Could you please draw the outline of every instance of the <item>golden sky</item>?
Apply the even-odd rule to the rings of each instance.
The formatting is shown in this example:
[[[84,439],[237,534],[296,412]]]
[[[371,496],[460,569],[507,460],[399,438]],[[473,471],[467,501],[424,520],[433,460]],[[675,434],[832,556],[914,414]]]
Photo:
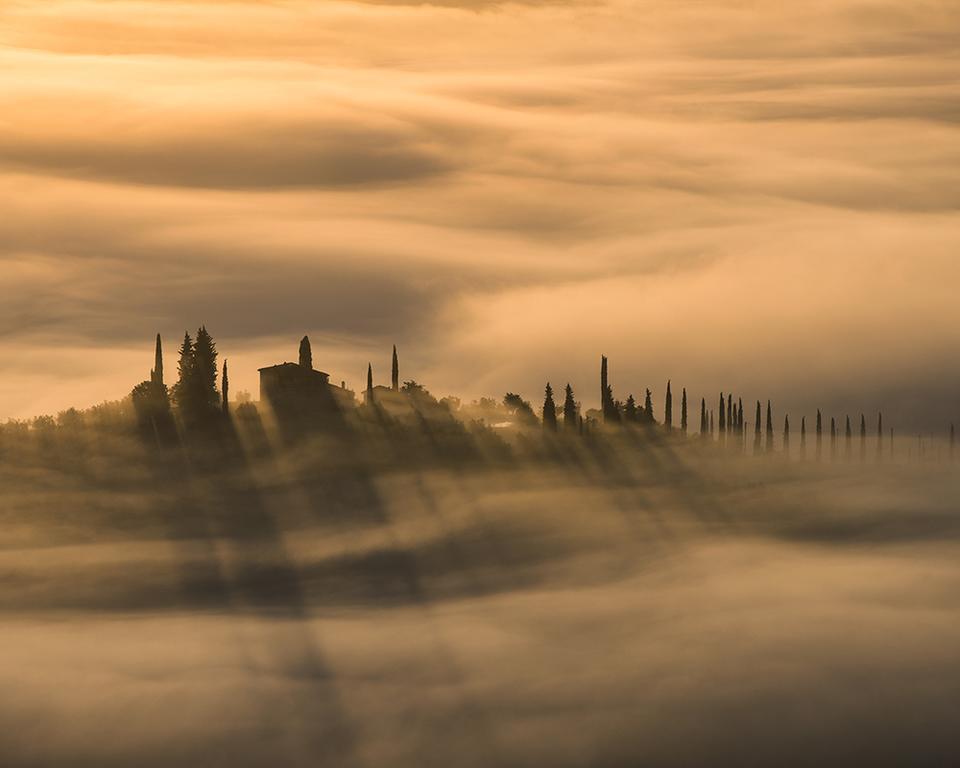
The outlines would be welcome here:
[[[359,387],[370,359],[380,380],[387,376],[391,343],[400,346],[402,375],[423,381],[435,394],[498,395],[509,389],[536,400],[548,378],[558,387],[569,380],[592,406],[599,354],[608,354],[616,394],[687,384],[693,398],[722,389],[800,409],[885,409],[921,426],[960,416],[960,3],[952,1],[818,2],[679,0],[496,3],[485,0],[422,2],[3,0],[0,6],[0,416],[23,416],[120,397],[150,371],[153,333],[164,334],[169,372],[182,331],[206,323],[231,363],[233,389],[257,390],[255,367],[295,358],[299,336],[310,333],[317,366]]]

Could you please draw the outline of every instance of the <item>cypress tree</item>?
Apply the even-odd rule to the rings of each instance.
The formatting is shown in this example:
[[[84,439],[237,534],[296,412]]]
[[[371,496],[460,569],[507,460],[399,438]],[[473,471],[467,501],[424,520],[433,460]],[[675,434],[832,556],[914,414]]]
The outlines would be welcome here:
[[[760,401],[758,400],[756,404],[755,427],[754,452],[755,455],[760,453],[761,449],[761,436],[762,414]]]
[[[557,424],[556,407],[554,401],[552,387],[548,381],[545,388],[545,396],[542,416],[543,428],[548,431],[557,432]]]
[[[156,335],[155,352],[155,365],[151,372],[151,382],[155,385],[161,386],[164,384],[163,379],[163,363],[161,337],[159,333]]]
[[[568,383],[565,390],[565,397],[563,409],[563,414],[564,426],[567,431],[571,431],[578,428],[578,416],[576,403],[571,385]]]
[[[951,462],[953,462],[955,457],[955,427],[953,423],[951,423],[949,433],[949,457]]]
[[[801,422],[801,429],[800,448],[801,460],[804,460],[806,457],[806,444],[807,440],[806,435],[806,431],[805,416],[803,416]]]
[[[715,413],[711,408],[710,413],[710,436],[712,440],[715,433],[715,424],[714,419]]]
[[[668,379],[665,402],[664,423],[667,430],[672,430],[673,420],[673,413],[672,398],[671,383]]]
[[[228,378],[227,359],[224,359],[222,368],[221,387],[222,400],[221,405],[222,411],[225,416],[229,413],[228,398],[229,382]]]
[[[835,418],[831,416],[831,461],[836,461],[837,455],[837,442],[838,438]]]
[[[373,390],[373,386],[372,363],[368,363],[367,382],[365,396],[367,404],[372,404],[374,399]]]
[[[783,439],[783,450],[785,454],[789,456],[790,450],[790,429],[789,416],[785,415]]]
[[[308,336],[305,335],[300,341],[299,354],[299,365],[303,368],[310,370],[313,370],[312,353],[311,345]]]
[[[393,345],[392,360],[391,387],[395,391],[399,391],[400,386],[399,377],[399,367],[397,350],[396,345]]]
[[[629,423],[634,423],[638,421],[636,402],[634,397],[631,392],[628,397],[624,407],[624,420]]]
[[[652,394],[650,390],[646,389],[644,408],[645,419],[648,424],[652,425],[656,423],[655,420],[652,402]]]
[[[883,430],[883,422],[882,411],[878,415],[877,434],[876,457],[877,461],[882,461]]]
[[[708,422],[705,398],[702,398],[701,404],[700,433],[701,437],[706,437],[708,430]]]
[[[727,407],[727,433],[732,435],[735,418],[735,414],[733,408],[732,394],[728,394]]]
[[[823,433],[822,414],[819,408],[817,411],[816,430],[816,457],[819,462],[822,458],[822,445]]]
[[[601,412],[604,421],[607,421],[611,410],[611,390],[608,384],[608,364],[606,356],[602,355],[601,358]]]
[[[848,460],[852,458],[852,430],[850,417],[847,414],[846,419],[845,442],[845,455]]]
[[[686,435],[688,431],[688,409],[687,392],[684,386],[682,392],[681,415],[681,430],[684,435]]]
[[[768,400],[766,418],[766,451],[769,453],[773,451],[774,447],[774,433],[771,401]]]
[[[865,415],[861,413],[860,434],[860,458],[861,462],[866,461],[867,443],[867,430],[866,426]]]
[[[198,397],[205,411],[219,410],[220,398],[216,388],[217,372],[217,354],[215,342],[203,325],[197,331],[194,347],[194,353],[197,377]]]
[[[738,398],[738,416],[737,420],[738,424],[738,430],[741,435],[744,431],[744,416],[743,403],[742,398]]]
[[[718,421],[719,431],[722,436],[726,431],[725,402],[724,394],[721,391],[719,398],[719,417]]]

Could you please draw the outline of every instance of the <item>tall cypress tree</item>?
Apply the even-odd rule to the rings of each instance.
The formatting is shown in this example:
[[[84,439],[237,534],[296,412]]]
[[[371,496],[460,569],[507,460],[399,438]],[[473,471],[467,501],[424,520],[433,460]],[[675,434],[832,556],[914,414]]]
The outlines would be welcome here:
[[[664,425],[667,430],[672,430],[673,422],[673,409],[672,400],[671,381],[668,380],[665,400]]]
[[[557,427],[556,406],[554,401],[552,387],[548,381],[545,388],[545,396],[542,416],[543,428],[548,431],[557,432]]]
[[[644,418],[646,422],[651,425],[656,424],[652,402],[652,394],[650,390],[646,389],[644,408]]]
[[[877,462],[882,460],[883,430],[883,421],[882,412],[878,413],[877,434],[876,456]]]
[[[852,430],[850,417],[847,414],[846,419],[845,442],[845,455],[848,460],[852,458]]]
[[[774,433],[771,402],[768,399],[766,417],[766,451],[769,453],[773,451],[774,447]]]
[[[761,439],[762,419],[761,402],[758,400],[756,404],[755,425],[754,448],[754,454],[760,454],[762,442]]]
[[[822,445],[823,433],[822,414],[820,409],[817,410],[816,429],[816,455],[817,461],[820,461],[822,457]]]
[[[563,409],[563,414],[564,426],[567,431],[577,430],[578,426],[578,416],[576,403],[571,385],[568,383],[565,390],[565,397]]]
[[[831,461],[836,461],[837,455],[837,445],[838,437],[835,417],[831,417]]]
[[[739,433],[742,435],[744,431],[744,416],[743,403],[742,398],[738,398],[738,416],[737,420]]]
[[[606,356],[602,355],[601,358],[601,412],[604,421],[607,421],[610,415],[612,404],[611,389],[608,384],[608,362]]]
[[[373,404],[374,399],[373,386],[372,363],[368,363],[367,382],[365,394],[366,404]]]
[[[805,416],[803,416],[801,420],[801,429],[800,448],[801,460],[804,460],[806,457],[806,445],[807,441],[806,432]]]
[[[735,417],[733,406],[732,394],[728,394],[727,407],[727,431],[728,435],[732,433]]]
[[[789,416],[785,415],[784,425],[783,442],[783,450],[785,454],[789,456],[790,450],[790,427]]]
[[[867,443],[867,428],[864,414],[861,414],[860,433],[860,458],[861,462],[866,461]]]
[[[299,366],[308,370],[313,370],[312,351],[309,338],[305,335],[300,341],[299,354]]]
[[[705,400],[703,397],[701,403],[700,432],[701,437],[705,437],[708,432],[708,427],[707,410]]]
[[[391,385],[394,391],[399,391],[400,386],[399,377],[399,370],[398,355],[396,345],[393,345],[392,360]]]
[[[227,359],[224,359],[222,368],[221,387],[221,391],[222,399],[221,406],[223,414],[226,415],[229,413],[228,398],[229,382],[228,378]]]
[[[687,435],[688,431],[688,409],[687,392],[684,386],[682,391],[681,414],[681,430],[683,435]]]
[[[154,367],[151,371],[151,382],[155,385],[161,386],[164,384],[163,377],[163,361],[161,337],[159,333],[156,335],[155,352],[155,363]]]
[[[719,412],[718,425],[720,434],[723,435],[726,431],[726,425],[725,402],[724,394],[721,391],[719,398]]]
[[[624,420],[629,423],[634,423],[638,421],[638,415],[636,403],[633,393],[629,394],[624,407]]]
[[[205,410],[209,412],[220,409],[220,397],[216,387],[217,375],[217,354],[215,342],[203,325],[197,331],[194,347],[194,353],[196,369],[198,380],[198,397],[203,404]]]

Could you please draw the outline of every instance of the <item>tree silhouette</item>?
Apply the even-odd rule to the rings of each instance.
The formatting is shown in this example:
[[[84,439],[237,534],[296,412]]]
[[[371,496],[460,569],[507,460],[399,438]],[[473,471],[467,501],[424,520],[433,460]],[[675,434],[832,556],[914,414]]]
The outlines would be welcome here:
[[[822,449],[823,431],[822,414],[819,408],[817,411],[816,428],[816,458],[819,462],[822,458]]]
[[[742,435],[744,431],[744,416],[743,403],[742,398],[738,398],[738,414],[737,418],[738,432]]]
[[[601,358],[601,411],[604,422],[614,422],[619,420],[613,401],[612,388],[608,382],[608,362],[607,357],[602,355]]]
[[[806,445],[807,441],[806,430],[805,416],[803,416],[801,420],[801,427],[800,450],[801,458],[802,460],[806,458]]]
[[[701,405],[700,432],[701,437],[705,437],[708,433],[708,425],[707,410],[705,400],[705,398],[702,398]]]
[[[860,458],[861,462],[866,461],[867,443],[867,428],[864,414],[861,414],[860,433]]]
[[[845,442],[845,455],[848,460],[852,458],[852,430],[850,417],[847,414],[846,419]]]
[[[671,430],[673,423],[673,410],[672,399],[671,382],[668,380],[665,400],[664,425],[667,430]]]
[[[543,407],[543,415],[542,419],[544,429],[548,431],[557,432],[557,424],[556,407],[554,401],[552,387],[548,381],[545,388],[545,395]]]
[[[374,387],[373,383],[372,364],[368,362],[367,381],[365,395],[366,404],[373,404],[374,398],[373,387]]]
[[[392,360],[391,387],[395,391],[399,391],[399,367],[397,350],[396,345],[393,345]]]
[[[783,450],[786,455],[789,455],[790,451],[790,427],[789,416],[785,415],[784,425],[783,440]]]
[[[578,410],[571,385],[568,383],[565,389],[565,397],[563,409],[563,414],[564,426],[567,432],[578,428]]]
[[[771,402],[768,399],[766,417],[766,451],[769,453],[773,451],[774,445],[774,433]]]
[[[762,417],[761,402],[758,400],[756,404],[755,426],[754,447],[754,455],[759,454],[761,450],[762,440],[761,441]]]
[[[955,457],[955,427],[953,423],[951,423],[949,433],[949,457],[951,462],[953,462]]]
[[[726,408],[724,395],[721,391],[719,398],[719,415],[718,422],[719,432],[722,438],[726,431],[726,417],[725,408]]]
[[[684,386],[682,391],[681,414],[681,430],[683,435],[687,435],[688,429],[688,409],[687,392]]]
[[[196,335],[194,346],[194,353],[199,390],[204,403],[208,409],[218,409],[220,402],[220,398],[216,388],[217,372],[217,355],[216,346],[211,335],[207,331],[205,326],[201,326]]]
[[[836,421],[834,417],[831,417],[831,461],[835,461],[837,457],[837,443],[838,439]]]
[[[634,396],[630,393],[625,404],[623,413],[625,422],[634,423],[638,421],[638,413]]]
[[[227,359],[224,359],[222,368],[221,387],[221,393],[222,397],[221,406],[223,414],[226,415],[229,413],[228,398],[229,383],[228,378]]]
[[[299,365],[304,368],[309,370],[313,370],[312,352],[311,345],[308,336],[305,335],[300,341],[299,354]]]
[[[735,418],[733,406],[732,394],[728,394],[727,407],[727,433],[732,435]]]
[[[160,333],[156,334],[155,353],[155,363],[154,367],[151,371],[150,381],[155,385],[164,386],[163,375],[163,368],[162,345]]]
[[[508,392],[503,399],[503,406],[512,413],[518,422],[523,422],[529,424],[536,424],[538,420],[529,402],[524,400],[520,395]]]
[[[877,434],[876,456],[877,462],[882,460],[883,430],[883,419],[882,412],[878,413]]]
[[[650,390],[646,388],[644,408],[643,407],[644,414],[644,421],[648,424],[652,425],[656,423],[654,413],[652,402],[652,394]]]

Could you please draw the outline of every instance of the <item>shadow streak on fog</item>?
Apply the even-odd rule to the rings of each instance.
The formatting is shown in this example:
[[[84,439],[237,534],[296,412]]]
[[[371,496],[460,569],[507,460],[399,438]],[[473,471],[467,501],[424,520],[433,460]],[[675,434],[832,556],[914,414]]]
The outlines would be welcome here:
[[[4,451],[0,609],[9,641],[0,673],[6,695],[0,705],[0,763],[7,765],[245,765],[576,766],[836,763],[943,764],[951,753],[960,691],[958,604],[958,483],[953,465],[789,462],[778,456],[753,457],[660,432],[632,431],[575,436],[513,435],[508,451],[487,434],[424,418],[410,429],[375,411],[360,425],[320,434],[290,435],[266,418],[209,439],[158,452],[109,436],[75,435]]]

